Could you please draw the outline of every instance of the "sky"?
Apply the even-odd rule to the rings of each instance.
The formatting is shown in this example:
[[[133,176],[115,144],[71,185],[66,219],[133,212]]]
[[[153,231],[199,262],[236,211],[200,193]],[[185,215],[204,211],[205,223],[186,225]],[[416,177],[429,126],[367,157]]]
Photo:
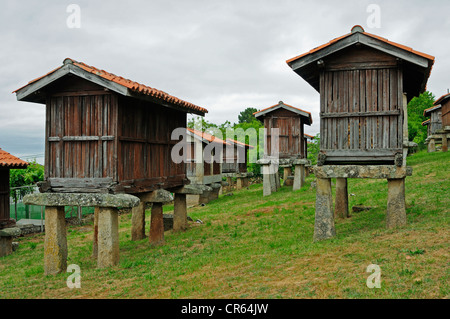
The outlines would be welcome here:
[[[35,158],[42,163],[44,154],[45,105],[18,101],[12,91],[60,66],[65,58],[70,58],[152,87],[207,109],[206,120],[217,124],[226,122],[237,123],[239,113],[248,107],[262,109],[281,102],[312,112],[313,124],[305,127],[305,133],[313,135],[319,132],[319,93],[286,65],[286,60],[303,53],[349,32],[354,25],[360,25],[367,31],[436,57],[427,88],[438,98],[449,90],[450,48],[450,0],[410,1],[367,1],[239,0],[194,0],[174,1],[166,0],[90,1],[64,0],[0,0],[0,147],[13,154],[27,160]],[[72,4],[78,5],[80,15],[67,8]]]

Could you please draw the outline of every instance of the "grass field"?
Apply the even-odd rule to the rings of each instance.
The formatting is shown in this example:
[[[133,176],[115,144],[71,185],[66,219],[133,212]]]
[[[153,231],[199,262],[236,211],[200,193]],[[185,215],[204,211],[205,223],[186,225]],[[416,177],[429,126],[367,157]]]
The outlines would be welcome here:
[[[311,186],[314,176],[307,177],[307,186],[295,192],[286,187],[268,197],[262,197],[262,185],[254,185],[231,196],[222,196],[204,207],[191,208],[188,213],[194,220],[200,219],[204,224],[190,223],[190,229],[183,233],[165,232],[166,245],[152,248],[146,240],[135,242],[130,241],[131,214],[120,215],[120,265],[106,269],[96,269],[96,262],[92,257],[92,224],[68,228],[69,263],[81,266],[81,289],[68,289],[66,283],[68,273],[51,276],[43,276],[43,234],[19,238],[20,247],[14,254],[0,259],[0,298],[449,298],[449,210],[450,153],[432,153],[420,152],[408,158],[408,164],[414,168],[413,176],[406,179],[407,227],[390,230],[385,229],[385,213],[387,198],[387,180],[349,179],[349,207],[361,204],[374,207],[369,211],[354,213],[347,220],[336,220],[337,237],[323,242],[313,242],[315,191]],[[365,270],[369,264],[378,264],[381,270],[381,288],[367,288],[366,281],[370,274]],[[174,207],[168,206],[164,211],[169,212]]]

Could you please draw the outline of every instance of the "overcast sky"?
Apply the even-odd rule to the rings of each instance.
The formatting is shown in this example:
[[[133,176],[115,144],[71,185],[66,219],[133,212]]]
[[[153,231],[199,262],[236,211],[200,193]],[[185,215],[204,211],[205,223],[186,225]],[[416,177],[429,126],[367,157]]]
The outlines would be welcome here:
[[[349,32],[353,25],[360,24],[368,31],[434,56],[436,60],[427,87],[437,98],[449,89],[450,16],[450,1],[300,1],[191,0],[177,1],[134,0],[82,1],[45,0],[35,1],[0,0],[0,147],[23,158],[36,154],[41,163],[44,151],[44,125],[45,109],[43,105],[17,101],[12,91],[61,65],[63,60],[68,57],[166,92],[177,97],[208,109],[207,120],[219,124],[225,121],[237,122],[238,113],[248,107],[260,109],[276,104],[280,101],[312,112],[314,124],[305,128],[305,133],[315,135],[319,130],[319,94],[287,66],[286,60]],[[81,28],[69,28],[67,8],[70,4],[77,4],[81,10]],[[380,9],[380,28],[373,27],[373,11],[367,12],[369,4],[377,4]]]

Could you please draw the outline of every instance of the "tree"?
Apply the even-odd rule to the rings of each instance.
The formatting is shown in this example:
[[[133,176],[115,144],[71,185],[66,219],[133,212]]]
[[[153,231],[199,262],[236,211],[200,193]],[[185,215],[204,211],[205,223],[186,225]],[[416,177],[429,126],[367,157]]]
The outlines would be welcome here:
[[[317,163],[318,155],[320,148],[320,133],[317,133],[312,142],[307,144],[307,151],[308,149],[307,159],[309,159],[314,166]]]
[[[11,188],[21,187],[28,186],[34,186],[38,182],[44,180],[44,167],[36,162],[37,161],[32,161],[26,169],[10,169],[10,178],[9,183]],[[17,201],[18,192],[22,196],[32,192],[30,188],[22,188],[17,192],[14,190],[12,190],[10,195]]]
[[[258,111],[257,110],[256,108],[248,107],[238,115],[238,118],[239,124],[244,123],[252,123],[255,118],[256,117],[252,114]]]
[[[413,98],[408,104],[408,139],[420,145],[423,145],[427,136],[427,127],[420,124],[427,119],[423,114],[424,110],[433,106],[435,99],[434,95],[430,91],[426,91],[419,96]]]

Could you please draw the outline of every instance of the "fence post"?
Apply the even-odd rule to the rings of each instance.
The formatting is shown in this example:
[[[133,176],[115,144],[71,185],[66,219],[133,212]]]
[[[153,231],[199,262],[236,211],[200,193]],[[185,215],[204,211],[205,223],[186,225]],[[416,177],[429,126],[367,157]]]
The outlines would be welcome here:
[[[18,221],[17,210],[17,190],[14,190],[14,194],[15,208],[15,218],[16,222]]]

